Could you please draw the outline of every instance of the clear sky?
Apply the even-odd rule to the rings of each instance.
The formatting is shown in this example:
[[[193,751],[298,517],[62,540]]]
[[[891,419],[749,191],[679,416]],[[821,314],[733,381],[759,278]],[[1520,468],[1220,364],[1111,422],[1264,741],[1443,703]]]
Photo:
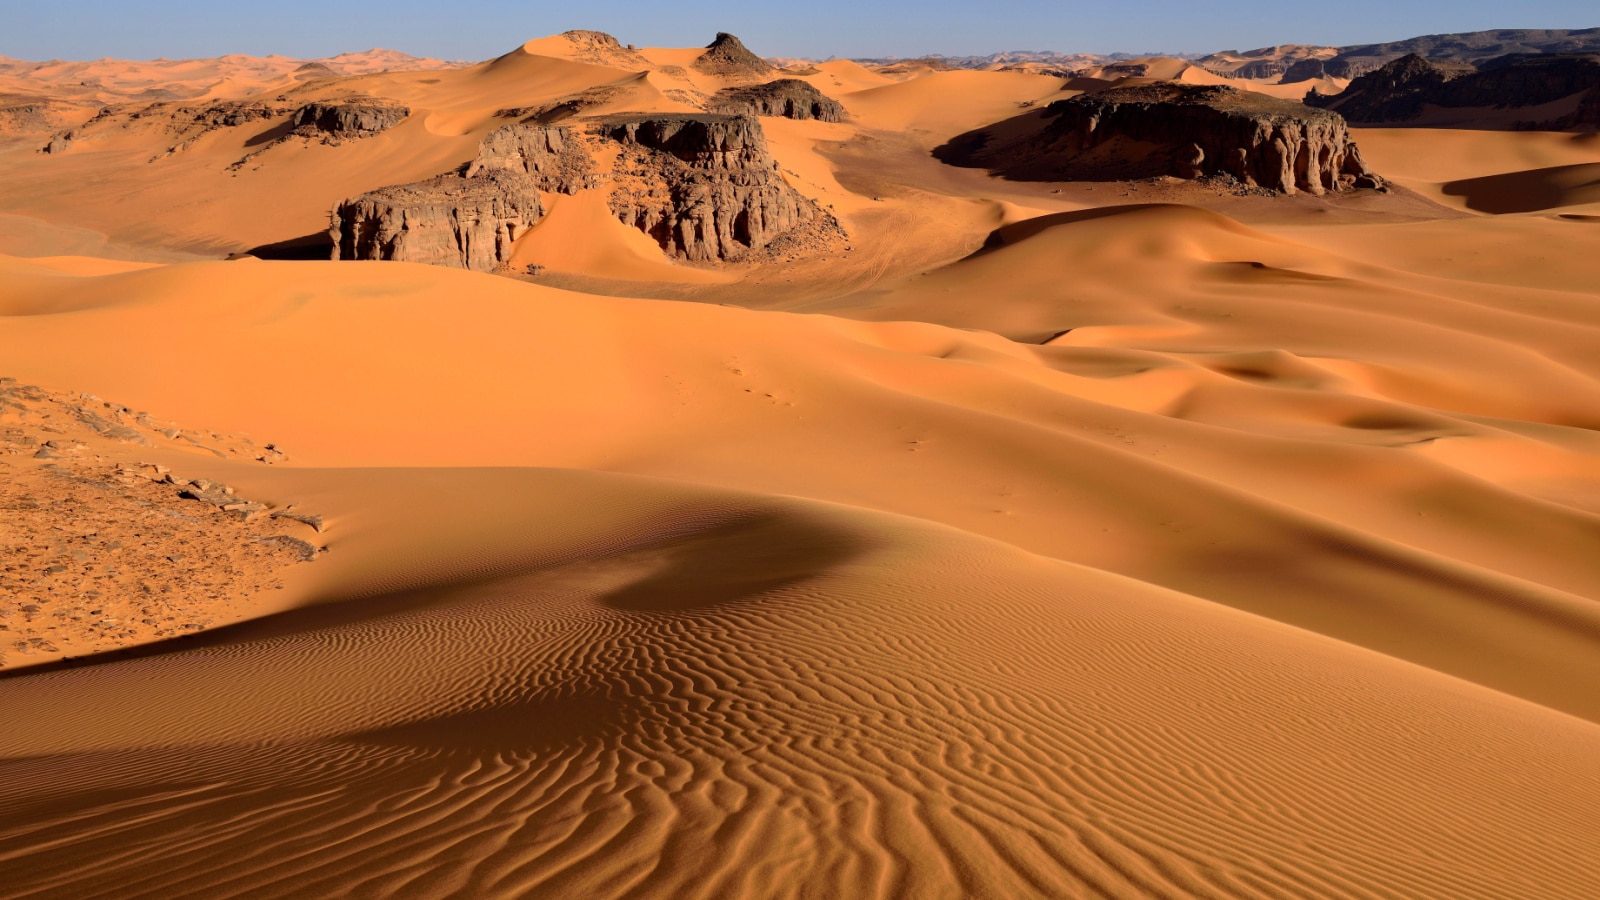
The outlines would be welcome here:
[[[1598,0],[1347,0],[1324,4],[1286,0],[921,0],[800,0],[779,4],[754,0],[614,0],[610,2],[523,0],[252,0],[142,2],[138,0],[0,0],[0,55],[29,59],[197,57],[236,53],[317,57],[378,46],[449,59],[484,59],[508,51],[526,39],[576,28],[600,29],[639,46],[694,46],[706,44],[718,30],[736,33],[757,53],[770,56],[898,56],[984,54],[1001,50],[1209,52],[1290,43],[1343,45],[1399,39],[1424,34],[1502,28],[1585,28],[1600,25]]]

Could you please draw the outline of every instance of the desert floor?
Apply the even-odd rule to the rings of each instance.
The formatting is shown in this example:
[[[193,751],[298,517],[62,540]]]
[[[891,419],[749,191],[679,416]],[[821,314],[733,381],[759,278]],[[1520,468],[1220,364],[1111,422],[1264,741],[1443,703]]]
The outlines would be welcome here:
[[[21,142],[0,145],[0,377],[0,617],[0,897],[743,896],[1597,897],[1600,888],[1600,134],[1363,128],[1356,140],[1393,192],[1262,198],[1181,183],[1024,183],[938,163],[933,146],[1061,91],[1060,79],[1014,72],[934,72],[900,81],[842,62],[805,76],[851,111],[849,124],[762,120],[790,183],[837,214],[851,240],[825,256],[716,270],[672,263],[588,196],[562,197],[517,252],[544,274],[514,278],[394,262],[223,260],[228,254],[318,231],[339,197],[442,170],[469,155],[496,109],[608,84],[614,109],[684,109],[683,50],[644,50],[645,75],[567,58],[553,37],[480,67],[347,76],[412,106],[405,125],[348,147],[282,146],[231,172],[241,139],[216,132],[155,163],[163,138],[131,127],[55,156]]]

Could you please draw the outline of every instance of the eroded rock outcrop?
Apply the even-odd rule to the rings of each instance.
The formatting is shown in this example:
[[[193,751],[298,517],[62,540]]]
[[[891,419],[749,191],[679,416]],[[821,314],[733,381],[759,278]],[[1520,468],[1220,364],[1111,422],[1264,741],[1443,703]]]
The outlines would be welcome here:
[[[667,254],[693,261],[736,260],[768,245],[790,230],[826,215],[784,181],[754,116],[665,114],[606,118],[595,124],[597,134],[622,144],[610,206],[619,219],[651,235]]]
[[[386,100],[374,99],[354,99],[344,101],[315,102],[307,104],[295,110],[290,121],[294,133],[304,136],[320,138],[326,142],[338,142],[372,136],[393,127],[408,116],[410,111],[407,107]]]
[[[1355,187],[1380,188],[1384,181],[1366,167],[1342,117],[1330,112],[1227,87],[1161,83],[1117,88],[1053,103],[1043,113],[1049,123],[1035,133],[992,147],[986,131],[962,136],[936,151],[941,158],[954,163],[985,165],[1011,177],[1028,180],[1117,180],[1169,176],[1191,179],[1220,176],[1281,193],[1340,191]]]
[[[696,59],[693,66],[704,73],[725,77],[758,77],[767,75],[777,70],[773,66],[746,48],[736,36],[719,32],[713,42],[707,46],[706,52]]]
[[[334,245],[334,259],[407,261],[489,272],[509,260],[514,242],[545,213],[536,185],[528,175],[508,167],[482,169],[469,177],[463,172],[444,175],[426,181],[382,188],[342,202],[335,210],[329,231]]]
[[[481,142],[477,159],[469,165],[466,174],[471,177],[488,170],[512,170],[528,176],[537,189],[573,195],[582,189],[595,187],[598,183],[593,160],[580,137],[567,127],[520,123],[502,127],[492,132]]]
[[[809,83],[798,79],[779,79],[757,85],[724,89],[714,96],[708,108],[714,113],[780,117],[801,120],[817,120],[825,122],[843,122],[847,113],[841,104],[825,95]]]
[[[1431,60],[1412,53],[1392,61],[1353,80],[1343,93],[1326,95],[1313,91],[1306,98],[1307,105],[1334,110],[1354,122],[1385,123],[1415,121],[1430,107],[1442,109],[1520,109],[1576,98],[1574,109],[1555,116],[1534,117],[1517,123],[1520,127],[1558,129],[1600,126],[1600,119],[1590,112],[1600,101],[1600,55],[1512,55],[1483,62],[1482,68],[1451,60]]]

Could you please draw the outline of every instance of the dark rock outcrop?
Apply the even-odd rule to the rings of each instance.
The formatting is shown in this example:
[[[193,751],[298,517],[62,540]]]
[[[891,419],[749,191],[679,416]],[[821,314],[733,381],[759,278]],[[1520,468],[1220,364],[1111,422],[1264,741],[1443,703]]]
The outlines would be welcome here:
[[[1553,118],[1518,123],[1524,128],[1580,128],[1600,125],[1600,119],[1589,112],[1600,102],[1600,55],[1513,55],[1486,61],[1477,69],[1464,63],[1445,60],[1428,60],[1412,53],[1353,80],[1345,91],[1331,96],[1313,92],[1305,98],[1308,105],[1337,111],[1351,121],[1366,123],[1405,122],[1415,120],[1430,106],[1445,109],[1523,108],[1578,97],[1575,110]]]
[[[477,159],[467,167],[466,176],[471,177],[488,170],[511,170],[526,175],[539,190],[571,194],[597,185],[593,161],[580,138],[567,127],[520,123],[502,127],[492,132],[481,142]]]
[[[773,66],[746,48],[738,38],[731,34],[719,32],[713,42],[707,46],[706,52],[696,59],[693,64],[696,69],[708,74],[726,77],[748,76],[753,77],[764,76],[776,71]]]
[[[1230,87],[1160,83],[1112,89],[1053,103],[1043,112],[1045,127],[1011,141],[993,144],[986,132],[964,134],[935,152],[941,159],[958,164],[987,166],[1007,176],[1027,180],[1117,180],[1169,176],[1191,179],[1220,176],[1281,193],[1340,191],[1354,187],[1380,188],[1384,182],[1366,167],[1340,115]]]
[[[782,117],[800,120],[814,119],[825,122],[842,122],[846,114],[842,105],[822,93],[809,83],[798,79],[779,79],[758,85],[723,89],[713,97],[708,109],[716,113]]]
[[[537,189],[530,176],[507,167],[484,169],[469,177],[463,173],[446,174],[427,181],[382,188],[342,202],[334,212],[329,234],[334,243],[334,260],[398,260],[490,272],[510,259],[513,242],[542,217],[544,210]]]
[[[788,231],[825,214],[786,183],[768,149],[758,121],[752,116],[668,114],[606,118],[595,124],[597,134],[624,145],[609,206],[620,220],[649,234],[670,255],[694,261],[737,260],[769,244]]]
[[[313,102],[296,109],[291,117],[290,124],[295,133],[309,137],[319,137],[328,142],[335,142],[362,138],[380,133],[397,124],[409,115],[410,110],[398,104],[378,99],[361,99],[336,102]]]

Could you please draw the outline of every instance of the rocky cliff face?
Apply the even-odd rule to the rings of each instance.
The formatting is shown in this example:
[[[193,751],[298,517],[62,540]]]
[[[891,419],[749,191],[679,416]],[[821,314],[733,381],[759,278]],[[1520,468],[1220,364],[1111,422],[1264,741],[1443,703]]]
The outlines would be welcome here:
[[[823,215],[815,205],[784,182],[755,117],[720,115],[652,115],[608,118],[595,125],[597,133],[623,146],[610,206],[618,218],[652,236],[667,254],[694,261],[737,260],[771,243],[786,232]]]
[[[519,123],[502,127],[492,132],[481,142],[477,159],[469,166],[466,174],[470,177],[487,170],[509,170],[523,173],[540,190],[570,194],[598,185],[593,162],[580,137],[566,127]]]
[[[1576,111],[1553,118],[1521,123],[1530,128],[1580,128],[1600,123],[1585,111],[1600,101],[1600,56],[1513,55],[1486,61],[1479,70],[1465,63],[1426,59],[1411,53],[1353,80],[1344,92],[1332,95],[1308,94],[1306,104],[1334,110],[1354,122],[1403,122],[1418,119],[1429,105],[1446,109],[1479,108],[1518,108],[1534,106],[1579,96]]]
[[[544,211],[535,184],[526,174],[507,168],[485,169],[469,177],[464,174],[446,174],[427,181],[387,187],[347,200],[336,208],[329,233],[334,243],[334,259],[407,261],[490,272],[510,259],[514,241],[541,218]]]
[[[417,183],[384,188],[346,201],[335,209],[330,230],[337,259],[404,260],[492,272],[510,259],[513,243],[543,216],[539,191],[567,193],[610,187],[610,207],[620,220],[652,236],[669,256],[700,262],[740,260],[807,225],[815,232],[810,238],[823,241],[839,231],[836,222],[784,181],[754,116],[665,114],[609,117],[591,122],[586,129],[527,122],[504,126],[482,140],[477,158],[455,173]],[[596,173],[592,155],[604,145],[621,145],[614,171],[604,179]]]
[[[842,105],[823,94],[809,83],[798,79],[779,79],[774,81],[747,87],[728,88],[716,93],[707,108],[715,113],[781,117],[799,120],[817,120],[825,122],[842,122],[846,114]]]
[[[1036,133],[1007,144],[989,147],[983,134],[965,136],[938,150],[940,157],[959,164],[987,165],[1008,176],[1028,179],[1107,180],[1132,179],[1170,175],[1190,179],[1228,175],[1242,183],[1287,194],[1303,190],[1316,194],[1359,187],[1379,188],[1384,184],[1364,163],[1341,116],[1230,87],[1157,83],[1109,90],[1050,104],[1044,114],[1049,123]]]
[[[375,135],[397,124],[409,115],[409,108],[383,100],[368,99],[336,102],[316,102],[307,104],[294,111],[290,123],[295,133],[303,136],[320,138],[327,142],[337,142]]]

